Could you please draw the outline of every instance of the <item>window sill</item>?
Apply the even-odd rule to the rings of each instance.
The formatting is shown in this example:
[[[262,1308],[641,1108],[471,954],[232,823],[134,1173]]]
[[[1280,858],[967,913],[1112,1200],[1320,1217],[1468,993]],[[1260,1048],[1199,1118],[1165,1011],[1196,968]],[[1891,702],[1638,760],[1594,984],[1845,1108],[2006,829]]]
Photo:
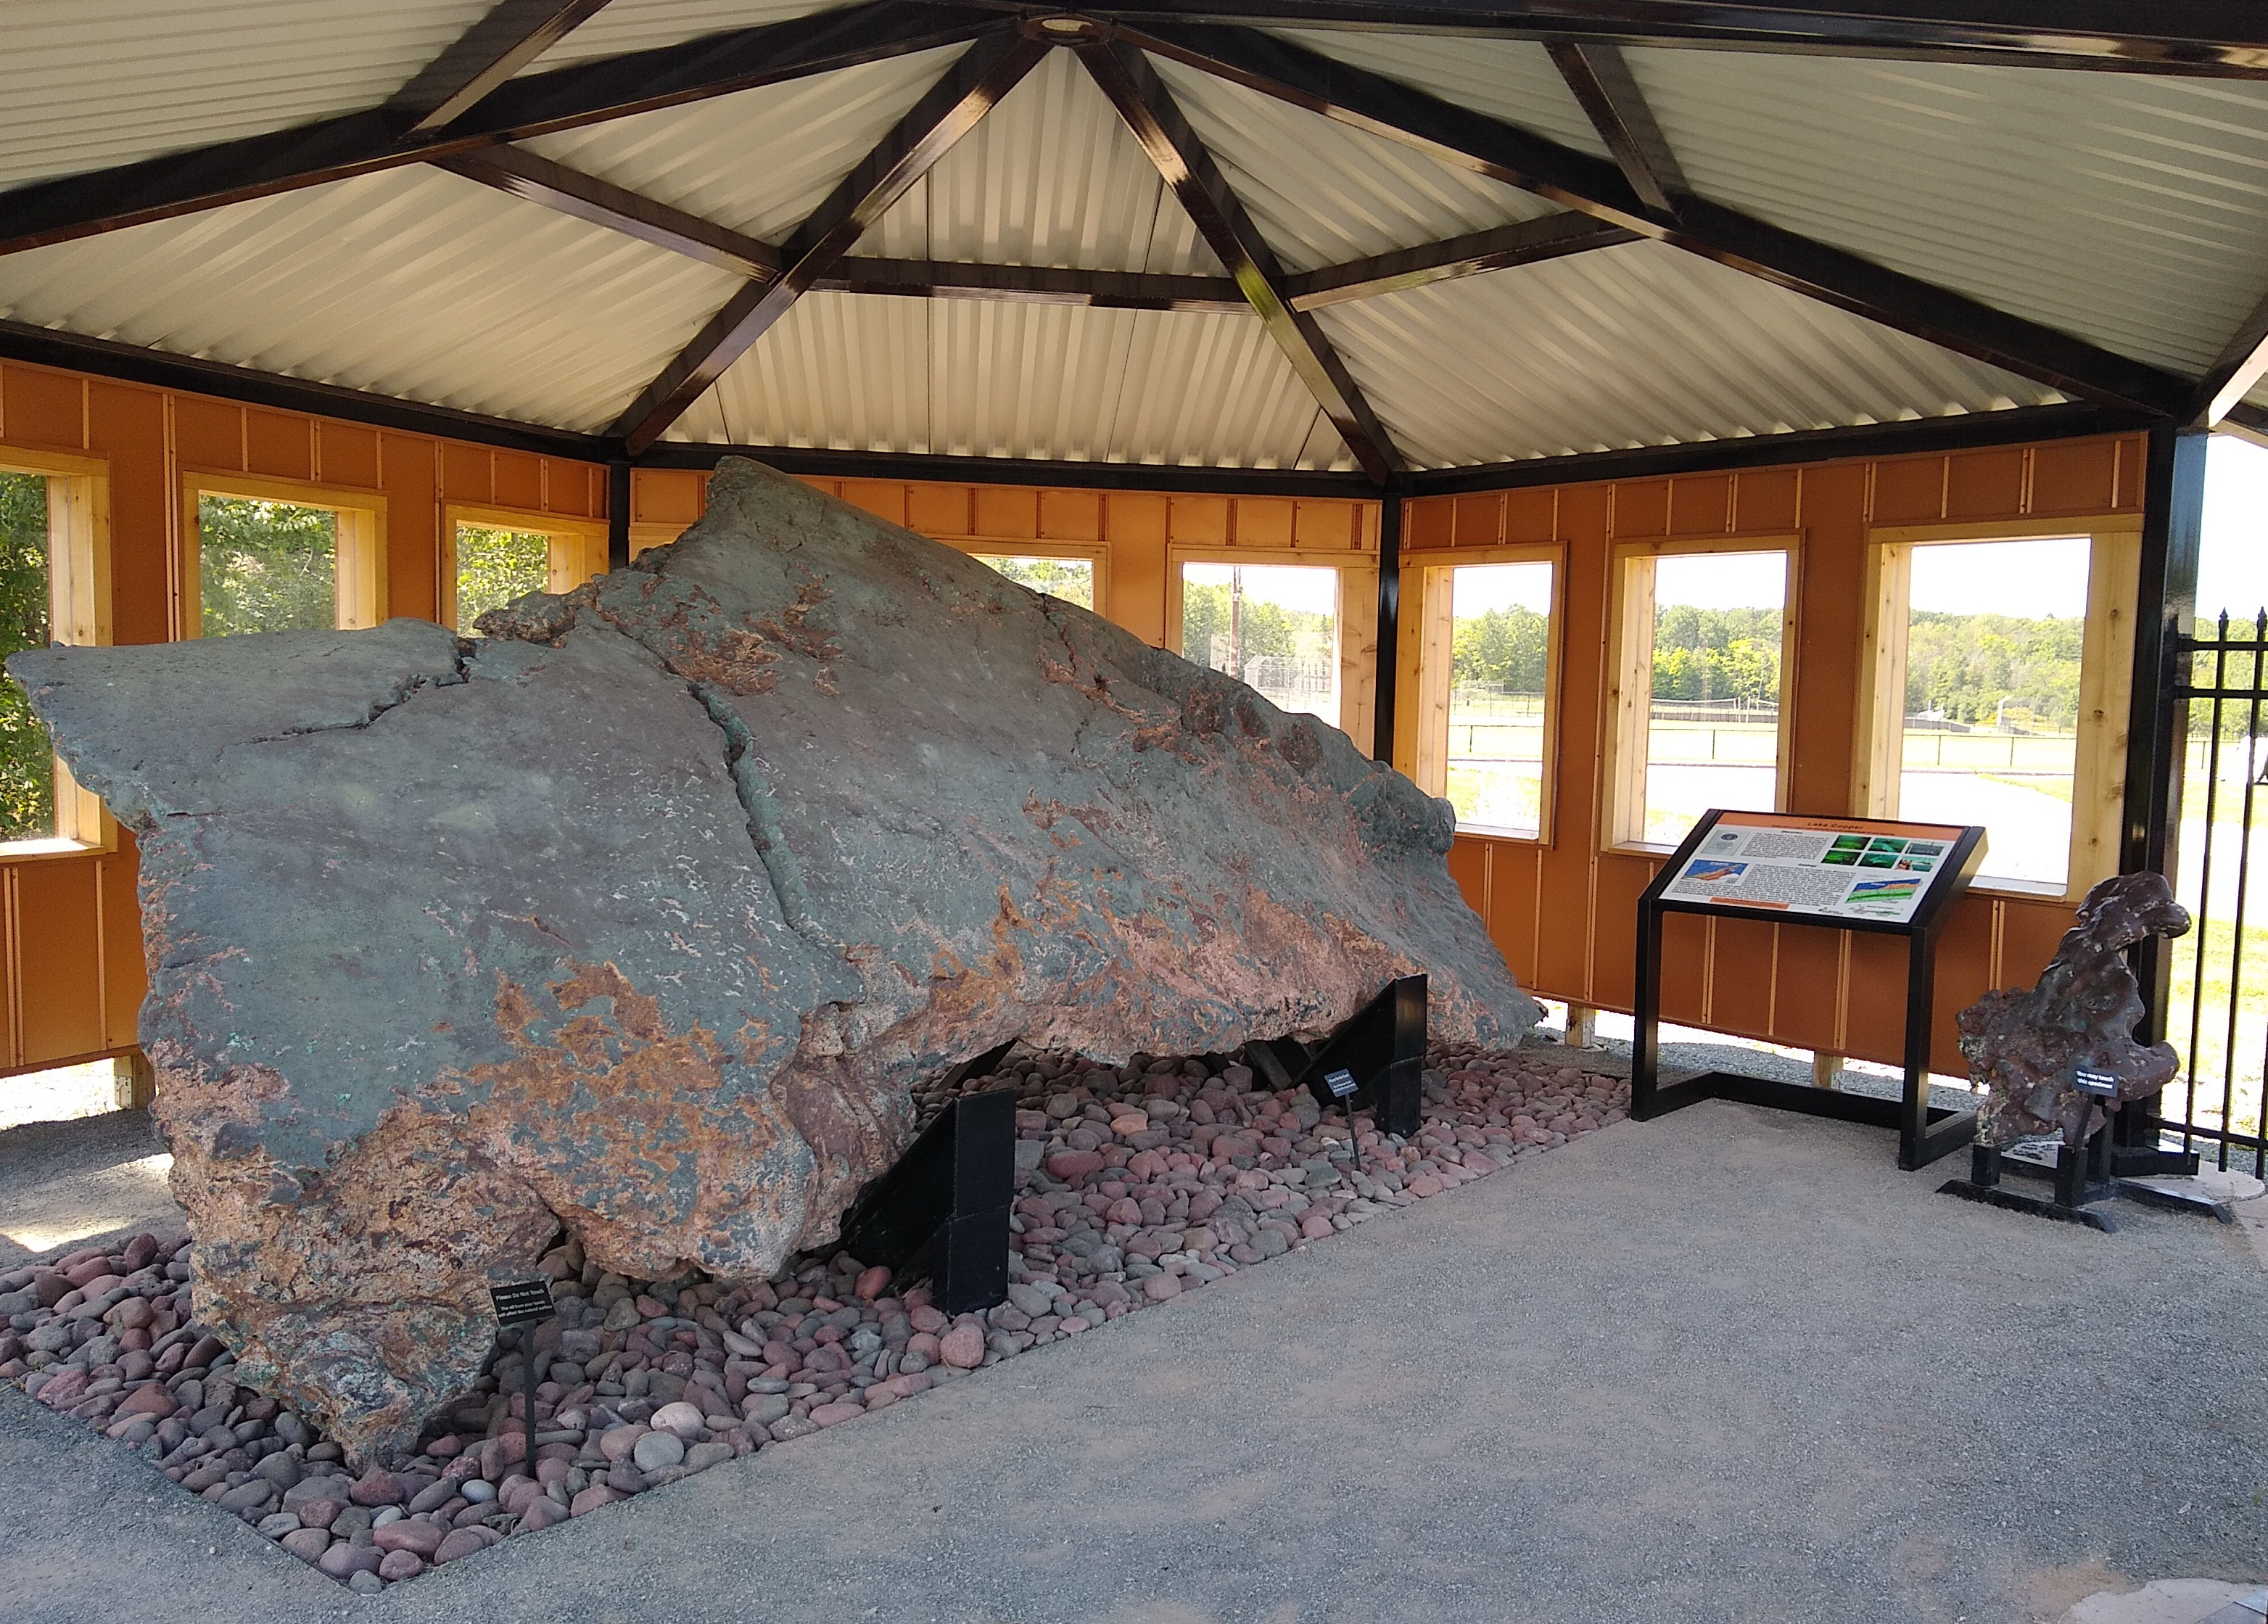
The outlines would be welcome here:
[[[1455,826],[1454,834],[1462,837],[1469,836],[1506,843],[1541,846],[1548,844],[1541,832],[1513,830],[1488,825],[1459,822]]]
[[[112,847],[65,837],[0,842],[0,864],[44,860],[85,855],[99,855],[109,851]]]

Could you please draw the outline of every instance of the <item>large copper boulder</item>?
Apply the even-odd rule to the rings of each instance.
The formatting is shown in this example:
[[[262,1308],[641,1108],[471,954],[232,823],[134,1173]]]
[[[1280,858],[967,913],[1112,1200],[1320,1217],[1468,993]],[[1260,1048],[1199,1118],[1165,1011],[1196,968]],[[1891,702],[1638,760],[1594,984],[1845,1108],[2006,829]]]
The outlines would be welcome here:
[[[118,649],[56,648],[11,661],[74,770],[139,835],[151,994],[141,1018],[179,1195],[195,1227],[197,1312],[238,1349],[249,1377],[319,1414],[352,1449],[387,1453],[474,1378],[491,1341],[485,1288],[525,1273],[563,1222],[602,1266],[635,1276],[758,1274],[831,1236],[848,1201],[909,1142],[913,1081],[1015,1036],[1097,1057],[1204,1051],[1339,1021],[1397,974],[1427,971],[1436,1035],[1450,1042],[1516,1040],[1535,1013],[1447,872],[1451,812],[1325,727],[940,546],[746,461],[715,477],[708,516],[676,543],[565,596],[521,599],[469,640],[423,622]]]

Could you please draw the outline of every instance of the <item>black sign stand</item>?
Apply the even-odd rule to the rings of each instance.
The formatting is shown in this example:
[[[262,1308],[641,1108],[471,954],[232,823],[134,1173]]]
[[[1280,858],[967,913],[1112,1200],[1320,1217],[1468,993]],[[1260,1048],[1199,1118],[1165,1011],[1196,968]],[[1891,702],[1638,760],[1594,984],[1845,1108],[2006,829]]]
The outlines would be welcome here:
[[[1352,1120],[1355,1096],[1367,1094],[1379,1132],[1404,1138],[1415,1135],[1422,1121],[1422,1080],[1427,1037],[1427,977],[1421,973],[1393,980],[1313,1051],[1294,1037],[1248,1042],[1241,1052],[1275,1089],[1307,1088],[1322,1108],[1342,1107]]]
[[[1719,901],[1665,897],[1723,816],[1708,810],[1643,894],[1639,903],[1631,1073],[1631,1118],[1649,1121],[1704,1099],[1716,1098],[1897,1129],[1899,1134],[1898,1167],[1918,1170],[1972,1141],[1975,1115],[1930,1107],[1928,1091],[1935,947],[1954,901],[1968,889],[1983,858],[1984,830],[1966,827],[1944,854],[1909,920],[1876,920],[1787,910],[1765,910]],[[1670,1086],[1658,1086],[1663,918],[1669,912],[1906,937],[1910,944],[1904,1043],[1904,1093],[1901,1102],[1723,1072],[1709,1072]],[[1837,819],[1859,832],[1869,827],[1869,820]]]
[[[926,1275],[934,1281],[938,1309],[949,1315],[982,1310],[1005,1299],[1008,1285],[1009,1217],[1014,1192],[1014,1090],[1002,1089],[952,1099],[892,1168],[868,1184],[842,1222],[843,1247],[865,1263],[886,1266],[899,1281]]]
[[[524,1459],[532,1475],[535,1458],[537,1386],[533,1327],[555,1315],[550,1280],[543,1279],[490,1287],[491,1300],[500,1329],[521,1329],[526,1450]]]

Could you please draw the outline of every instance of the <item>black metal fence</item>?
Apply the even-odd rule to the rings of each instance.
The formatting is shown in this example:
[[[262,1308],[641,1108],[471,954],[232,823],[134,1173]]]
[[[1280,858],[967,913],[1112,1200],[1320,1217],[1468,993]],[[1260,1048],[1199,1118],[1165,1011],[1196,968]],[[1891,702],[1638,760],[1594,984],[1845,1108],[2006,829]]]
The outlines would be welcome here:
[[[2251,621],[2232,624],[2225,612],[2205,635],[2183,638],[2176,695],[2176,718],[2186,716],[2181,823],[2172,853],[2176,892],[2193,914],[2191,937],[2172,944],[2165,1036],[2182,1054],[2182,1072],[2162,1096],[2164,1139],[2199,1154],[2206,1164],[2268,1174],[2268,1140],[2263,1133],[2263,1076],[2268,1070],[2268,851],[2253,852],[2257,817],[2268,815],[2268,609]]]

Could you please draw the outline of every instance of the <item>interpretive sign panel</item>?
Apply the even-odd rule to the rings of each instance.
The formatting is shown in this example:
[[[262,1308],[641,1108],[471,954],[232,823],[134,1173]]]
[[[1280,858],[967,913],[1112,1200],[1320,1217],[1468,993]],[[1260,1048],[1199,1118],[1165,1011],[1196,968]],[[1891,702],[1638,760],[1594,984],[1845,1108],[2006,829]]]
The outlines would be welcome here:
[[[1982,863],[1986,832],[1980,827],[1714,809],[1706,813],[1640,897],[1633,1021],[1631,1116],[1646,1121],[1704,1098],[1720,1098],[1895,1127],[1900,1135],[1899,1166],[1916,1169],[1969,1141],[1974,1118],[1931,1104],[1928,1086],[1935,936]],[[1672,912],[1731,917],[1764,915],[1778,921],[1849,931],[1903,935],[1908,939],[1904,1099],[1897,1102],[1725,1072],[1708,1072],[1661,1088],[1658,1083],[1664,915]]]
[[[1909,925],[1924,908],[1973,872],[1984,850],[1984,831],[1968,827],[1719,810],[1712,815],[1675,860],[1660,895],[1665,903],[1763,910],[1840,926],[1865,920]]]

